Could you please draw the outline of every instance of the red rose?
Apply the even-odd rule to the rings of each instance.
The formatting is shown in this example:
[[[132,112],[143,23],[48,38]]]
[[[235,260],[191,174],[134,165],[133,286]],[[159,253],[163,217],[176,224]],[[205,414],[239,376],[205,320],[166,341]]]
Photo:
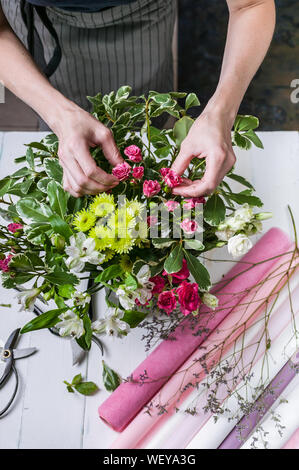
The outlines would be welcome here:
[[[158,181],[156,180],[145,180],[143,184],[143,192],[146,197],[151,197],[159,193],[161,189],[161,187]]]
[[[179,175],[178,176],[174,170],[167,168],[162,168],[160,171],[161,174],[166,185],[170,187],[171,188],[173,188],[181,184],[182,183],[182,179]]]
[[[178,296],[178,300],[183,314],[187,315],[197,310],[200,304],[200,299],[198,291],[198,285],[195,283],[190,283],[186,281],[183,281],[180,286],[175,290]]]
[[[175,309],[176,305],[176,299],[175,295],[173,291],[164,291],[159,294],[158,301],[158,307],[161,309],[165,310],[168,315]]]
[[[121,181],[123,181],[129,178],[132,169],[131,167],[128,163],[124,162],[115,166],[112,170],[112,174]]]
[[[139,179],[143,179],[142,178],[144,174],[144,168],[142,167],[135,167],[134,169],[133,167],[133,171],[132,174],[133,178]]]
[[[165,281],[162,277],[157,275],[149,279],[150,282],[154,283],[154,286],[152,292],[154,294],[160,294],[163,290],[165,286]]]
[[[142,161],[142,155],[141,150],[138,146],[134,145],[129,145],[131,146],[126,147],[124,151],[124,154],[132,161],[136,163]]]
[[[181,270],[176,273],[174,273],[170,274],[174,283],[178,283],[186,279],[190,276],[190,273],[188,269],[186,260],[184,258]],[[165,271],[164,270],[162,274],[165,276],[170,275]]]

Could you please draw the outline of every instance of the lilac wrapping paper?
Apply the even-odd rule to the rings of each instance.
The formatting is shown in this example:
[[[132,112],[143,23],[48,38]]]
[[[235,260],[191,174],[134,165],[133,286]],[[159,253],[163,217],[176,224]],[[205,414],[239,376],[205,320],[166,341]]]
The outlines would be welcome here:
[[[256,410],[252,411],[248,416],[244,416],[225,439],[217,449],[239,449],[242,445],[244,440],[246,440],[254,429],[265,415],[270,408],[299,371],[299,350],[290,358],[290,359],[271,382],[260,397],[256,402]],[[270,393],[272,389],[274,393]]]

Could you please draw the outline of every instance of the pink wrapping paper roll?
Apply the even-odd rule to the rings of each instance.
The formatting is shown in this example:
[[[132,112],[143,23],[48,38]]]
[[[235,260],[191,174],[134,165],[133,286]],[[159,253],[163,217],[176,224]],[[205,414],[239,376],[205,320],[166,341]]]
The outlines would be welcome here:
[[[293,433],[291,437],[287,442],[282,448],[283,449],[299,449],[299,428],[297,428],[297,430]]]
[[[223,279],[211,292],[219,295],[219,308],[214,312],[202,304],[200,311],[198,330],[205,330],[196,336],[190,326],[186,318],[170,337],[176,339],[172,341],[165,340],[136,368],[132,375],[133,379],[138,382],[145,370],[150,378],[150,383],[145,383],[141,386],[137,383],[128,382],[121,384],[99,408],[99,416],[109,424],[115,430],[122,431],[136,415],[178,369],[202,343],[207,337],[245,296],[247,291],[260,281],[275,263],[277,259],[270,259],[290,250],[291,243],[289,238],[284,232],[277,228],[271,228],[254,246],[228,273]],[[253,264],[257,264],[251,269],[247,269]],[[184,324],[184,328],[180,327]]]
[[[271,277],[257,287],[259,293],[254,289],[245,297],[244,302],[235,308],[228,317],[223,320],[219,326],[219,330],[212,333],[202,344],[202,351],[196,350],[176,373],[169,380],[147,406],[151,411],[151,416],[143,410],[113,444],[111,448],[120,448],[124,449],[135,448],[151,429],[161,419],[161,415],[158,414],[160,405],[167,408],[171,414],[171,408],[179,406],[178,400],[183,401],[193,389],[192,387],[184,388],[190,383],[194,383],[194,375],[196,372],[196,381],[201,381],[206,375],[204,368],[198,363],[198,359],[205,354],[212,352],[211,356],[205,361],[209,370],[218,362],[221,352],[221,348],[215,349],[215,345],[220,345],[224,339],[229,337],[225,346],[222,350],[222,354],[226,352],[244,328],[244,321],[248,328],[265,308],[264,299],[272,294],[271,301],[275,300],[275,294],[287,280],[287,276],[285,273],[292,258],[292,252],[279,258],[271,269]],[[184,394],[181,391],[185,389]],[[292,270],[289,273],[291,276]]]
[[[193,416],[189,414],[185,414],[180,416],[179,422],[175,422],[164,431],[164,438],[161,436],[158,447],[154,448],[167,449],[182,449],[186,448],[196,434],[202,429],[205,424],[213,415],[211,412],[204,412],[204,408],[207,404],[207,394],[203,393],[196,401],[197,414]],[[281,305],[272,313],[268,326],[268,332],[272,345],[276,342],[278,338],[288,327],[292,319],[288,294],[287,297]],[[260,339],[263,326],[262,324],[258,332],[252,337],[249,340],[245,338],[245,346],[242,357],[245,373],[247,373],[252,361],[254,366],[259,363],[266,349],[265,341],[262,341],[257,351],[256,345]],[[292,293],[292,303],[295,317],[298,318],[299,312],[299,283]],[[228,397],[226,385],[222,385],[218,389],[217,395],[219,402],[223,403]],[[234,370],[226,376],[227,382],[233,384],[232,389],[237,388],[241,381],[241,377],[233,381],[234,375]],[[155,426],[149,435],[145,436],[148,443],[160,429],[160,425],[158,422],[159,430]],[[261,364],[257,370],[257,375],[262,367]],[[240,353],[237,353],[236,358],[240,358]],[[299,432],[298,434],[298,446],[299,444]],[[232,352],[230,348],[229,354]]]

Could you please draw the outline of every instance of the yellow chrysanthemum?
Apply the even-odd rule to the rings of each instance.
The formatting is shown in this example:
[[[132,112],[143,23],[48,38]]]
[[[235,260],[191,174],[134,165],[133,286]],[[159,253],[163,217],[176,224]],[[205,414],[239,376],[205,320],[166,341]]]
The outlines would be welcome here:
[[[133,263],[130,259],[128,255],[123,255],[120,260],[120,265],[123,271],[126,272],[131,272],[133,265]]]
[[[124,237],[134,228],[135,224],[136,223],[134,218],[130,212],[124,207],[120,207],[122,208],[116,210],[115,214],[112,215],[108,220],[108,225],[120,238]]]
[[[97,217],[105,217],[113,212],[115,209],[114,197],[110,194],[102,193],[95,197],[92,203],[89,208],[89,210],[93,212]]]
[[[121,254],[127,253],[133,248],[134,244],[134,240],[127,231],[126,236],[119,238],[115,238],[111,244],[111,248],[118,253]]]
[[[105,256],[104,262],[106,262],[110,260],[115,256],[115,252],[113,250],[109,249],[108,249],[103,253]]]
[[[73,226],[74,224],[75,229],[81,232],[85,232],[92,228],[93,227],[96,221],[96,217],[93,213],[88,210],[84,209],[81,210],[81,211],[77,213],[73,221]]]
[[[142,216],[144,211],[146,209],[144,204],[140,202],[135,199],[136,200],[131,201],[127,201],[127,206],[126,204],[127,209],[133,216],[133,217],[137,218]]]
[[[100,251],[104,250],[110,247],[114,237],[112,232],[109,228],[102,226],[95,226],[89,233],[89,237],[93,238],[95,241],[97,250]]]

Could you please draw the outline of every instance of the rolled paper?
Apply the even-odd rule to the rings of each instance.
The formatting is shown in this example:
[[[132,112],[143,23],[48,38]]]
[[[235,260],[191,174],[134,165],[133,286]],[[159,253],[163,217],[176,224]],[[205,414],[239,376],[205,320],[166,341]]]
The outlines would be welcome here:
[[[291,437],[282,448],[283,449],[299,449],[299,429],[298,427],[294,433],[293,433]]]
[[[237,449],[241,447],[242,443],[251,433],[265,415],[270,408],[292,380],[299,372],[299,349],[284,366],[270,383],[261,396],[256,402],[254,409],[249,415],[242,418],[218,448],[221,449]]]
[[[283,331],[277,336],[276,340],[271,343],[271,348],[268,355],[267,366],[265,370],[264,363],[265,359],[263,355],[252,369],[251,374],[250,385],[239,389],[239,398],[234,394],[230,394],[221,407],[222,409],[218,415],[217,424],[212,417],[207,422],[194,437],[191,442],[187,445],[186,449],[217,449],[226,437],[232,430],[239,420],[237,416],[243,415],[240,409],[240,399],[245,400],[245,403],[251,403],[255,401],[256,388],[261,386],[261,380],[264,381],[264,376],[267,380],[268,384],[286,363],[289,358],[295,353],[298,347],[296,336],[294,333],[294,323],[292,320]],[[233,415],[237,418],[228,420],[228,417]],[[229,416],[225,411],[226,409],[230,410]],[[297,313],[296,322],[298,322],[299,317]],[[261,377],[262,370],[264,372]]]
[[[289,252],[277,259],[274,265],[261,284],[252,289],[242,302],[222,321],[220,326],[201,344],[201,351],[196,350],[183,365],[168,381],[154,398],[147,404],[146,409],[141,412],[116,441],[112,444],[112,448],[135,448],[158,422],[166,409],[169,414],[172,408],[177,408],[178,402],[186,398],[192,391],[190,384],[201,381],[205,376],[207,370],[211,370],[221,356],[246,328],[250,326],[265,307],[265,304],[269,306],[279,291],[297,267],[298,260],[293,261],[293,253]],[[198,361],[205,355],[204,365]],[[225,346],[219,347],[225,339]]]
[[[151,399],[166,382],[202,343],[209,335],[242,299],[251,288],[260,281],[276,262],[276,257],[288,251],[291,245],[290,239],[284,232],[277,228],[271,228],[242,259],[228,273],[211,291],[219,296],[219,305],[215,312],[202,304],[200,311],[198,325],[194,331],[189,322],[186,318],[170,336],[168,340],[161,342],[151,353],[135,370],[131,375],[132,381],[122,383],[98,409],[99,416],[116,431],[122,431],[136,415]],[[140,384],[140,377],[146,373],[150,381]]]
[[[202,386],[201,395],[199,390],[194,390],[184,405],[184,410],[174,413],[171,417],[165,416],[165,421],[159,429],[154,428],[151,436],[147,436],[146,441],[146,449],[185,449],[193,438],[213,415],[211,411],[204,412],[207,404],[207,391]],[[240,351],[234,355],[237,363],[243,349],[242,358],[242,362],[244,365],[244,375],[248,372],[248,368],[255,366],[266,351],[266,341],[262,342],[257,349],[257,345],[261,335],[264,324],[259,321],[247,331],[243,342],[243,338],[239,339],[238,343],[228,351],[227,355],[223,359],[224,362],[235,351]],[[291,322],[292,316],[290,310],[289,292],[287,285],[277,300],[274,310],[271,314],[268,325],[268,336],[271,340],[272,347],[275,342]],[[299,285],[297,285],[291,295],[294,312],[295,316],[299,316]],[[219,403],[223,403],[228,397],[228,392],[227,385],[223,384],[218,386],[217,397]],[[241,382],[242,377],[234,377],[234,370],[226,375],[227,382],[231,384],[231,391],[235,389]],[[196,415],[186,414],[186,409],[193,409],[196,403]],[[260,375],[260,371],[256,374]],[[277,304],[281,301],[280,305]]]

